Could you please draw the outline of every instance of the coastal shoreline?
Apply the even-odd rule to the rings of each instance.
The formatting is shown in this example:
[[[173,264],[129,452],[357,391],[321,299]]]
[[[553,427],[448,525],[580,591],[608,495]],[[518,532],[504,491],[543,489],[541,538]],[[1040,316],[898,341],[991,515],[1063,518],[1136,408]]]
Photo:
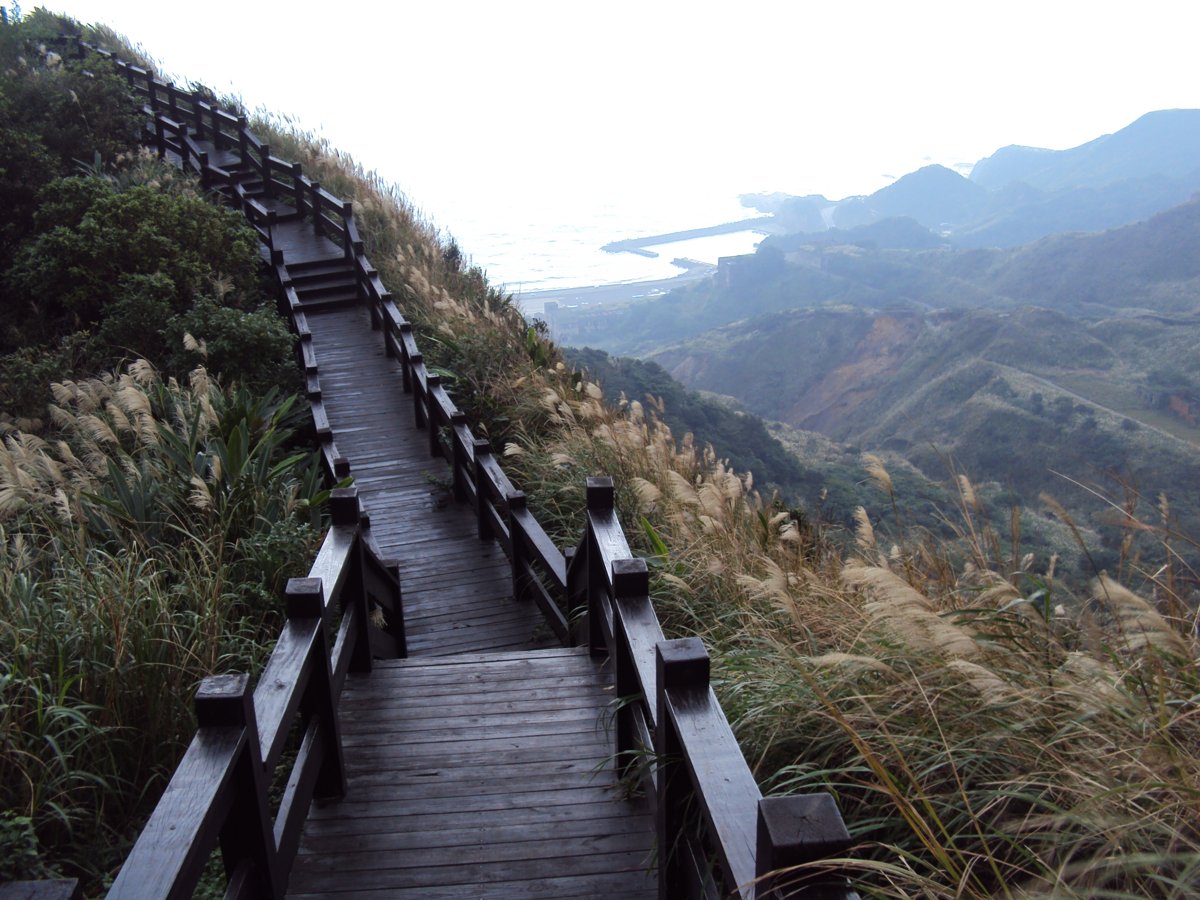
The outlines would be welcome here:
[[[706,265],[697,265],[670,278],[643,281],[513,293],[514,298],[525,313],[535,315],[544,312],[546,302],[555,302],[562,306],[613,304],[625,303],[661,295],[708,277],[716,272],[716,266]]]

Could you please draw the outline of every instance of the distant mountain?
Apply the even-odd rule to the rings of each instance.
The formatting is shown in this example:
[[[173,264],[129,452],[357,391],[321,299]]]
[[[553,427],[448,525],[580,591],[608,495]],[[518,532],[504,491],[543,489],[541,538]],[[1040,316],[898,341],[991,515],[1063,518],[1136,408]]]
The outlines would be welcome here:
[[[1200,190],[1200,110],[1165,110],[1146,114],[1125,128],[1071,149],[1060,151],[1018,146],[1005,147],[977,163],[968,179],[943,166],[927,166],[870,195],[830,201],[820,196],[755,195],[742,201],[774,213],[782,227],[811,235],[831,228],[854,229],[896,217],[908,217],[962,247],[1012,247],[1063,231],[1101,231],[1134,222],[1184,202]]]
[[[988,208],[990,198],[989,191],[948,168],[938,165],[931,165],[904,176],[867,198],[869,207],[880,217],[909,217],[935,230],[975,220]]]
[[[1096,234],[1059,234],[1013,249],[925,257],[924,261],[955,278],[968,280],[987,293],[1021,303],[1033,303],[1078,315],[1096,317],[1120,315],[1136,310],[1158,314],[1196,316],[1200,308],[1200,197],[1134,224]]]
[[[999,191],[987,215],[956,230],[951,237],[956,245],[966,247],[1011,247],[1059,232],[1096,232],[1117,227],[1140,220],[1186,201],[1200,189],[1200,169],[1179,178],[1156,175],[1128,179],[1099,187],[1083,187],[1046,192],[1022,182],[1014,182]]]
[[[1123,129],[1068,150],[1057,151],[1011,145],[976,163],[970,177],[972,182],[990,190],[997,190],[1015,182],[1022,182],[1046,192],[1077,188],[1102,188],[1120,181],[1158,176],[1179,177],[1195,171],[1200,157],[1200,110],[1177,109],[1150,112]]]

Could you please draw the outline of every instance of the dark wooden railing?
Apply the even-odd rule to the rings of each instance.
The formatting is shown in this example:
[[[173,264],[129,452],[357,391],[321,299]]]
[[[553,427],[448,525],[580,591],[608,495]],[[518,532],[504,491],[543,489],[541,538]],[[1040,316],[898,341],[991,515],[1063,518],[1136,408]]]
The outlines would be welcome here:
[[[821,866],[793,869],[844,853],[852,843],[832,796],[826,793],[763,798],[709,682],[709,656],[699,638],[666,640],[649,597],[649,573],[645,560],[633,558],[615,511],[613,482],[608,478],[589,478],[587,485],[587,521],[582,542],[570,557],[568,592],[586,602],[590,651],[612,659],[617,699],[615,714],[615,765],[623,778],[642,780],[654,805],[657,836],[660,896],[689,897],[723,896],[751,897],[786,896],[855,897],[845,878]]]
[[[306,578],[291,579],[285,589],[287,620],[253,692],[246,674],[212,676],[203,680],[194,701],[199,728],[110,891],[109,897],[191,897],[214,848],[219,845],[228,880],[227,897],[282,897],[311,799],[340,797],[346,788],[337,714],[338,699],[348,671],[370,671],[373,655],[405,656],[402,606],[397,568],[380,561],[364,539],[356,488],[334,490],[331,500],[333,523]],[[274,778],[294,730],[300,736],[284,780]],[[274,779],[285,784],[276,812],[270,812],[269,789]],[[380,610],[388,623],[385,631],[372,626],[372,612]],[[332,645],[328,634],[336,622]]]
[[[272,232],[285,205],[342,248],[387,353],[401,363],[403,391],[412,395],[414,422],[427,431],[430,456],[445,458],[452,468],[454,497],[474,508],[480,539],[496,539],[511,560],[515,600],[535,602],[563,644],[586,640],[593,656],[612,658],[615,672],[615,763],[621,775],[644,782],[656,811],[660,897],[769,896],[855,897],[844,879],[813,863],[843,853],[852,843],[830,794],[763,798],[709,683],[709,659],[700,639],[665,640],[650,599],[646,562],[633,557],[615,512],[611,479],[588,479],[586,529],[578,547],[559,550],[500,466],[489,441],[477,438],[439,379],[426,365],[411,323],[407,322],[366,257],[350,205],[303,176],[299,165],[272,157],[269,147],[249,130],[245,119],[101,51],[114,62],[146,104],[155,146],[222,193],[247,216],[268,249],[281,307],[296,335],[316,436],[330,478],[349,476],[350,463],[338,454],[324,407],[311,332]],[[403,616],[396,568],[380,562],[361,535],[363,516],[352,494],[337,492],[333,527],[309,577],[288,583],[289,622],[252,696],[245,675],[206,679],[195,700],[200,728],[114,887],[113,896],[187,896],[214,845],[221,844],[230,896],[281,896],[310,798],[338,795],[344,788],[336,720],[338,696],[347,670],[369,668],[372,655],[404,655]],[[278,811],[272,819],[265,795],[291,724],[299,713],[305,734]],[[214,164],[204,144],[235,153],[263,184],[266,202],[248,196],[244,177]],[[367,625],[368,605],[382,606],[390,624],[387,635]],[[335,609],[343,610],[332,651],[323,635]]]

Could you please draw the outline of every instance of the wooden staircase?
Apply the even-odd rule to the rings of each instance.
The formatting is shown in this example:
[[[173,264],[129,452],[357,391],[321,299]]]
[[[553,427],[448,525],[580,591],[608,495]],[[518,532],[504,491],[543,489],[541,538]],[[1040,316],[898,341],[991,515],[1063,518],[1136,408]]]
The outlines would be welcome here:
[[[293,261],[289,263],[288,272],[302,308],[307,312],[329,309],[357,304],[359,299],[356,278],[352,262],[344,259],[335,260]]]

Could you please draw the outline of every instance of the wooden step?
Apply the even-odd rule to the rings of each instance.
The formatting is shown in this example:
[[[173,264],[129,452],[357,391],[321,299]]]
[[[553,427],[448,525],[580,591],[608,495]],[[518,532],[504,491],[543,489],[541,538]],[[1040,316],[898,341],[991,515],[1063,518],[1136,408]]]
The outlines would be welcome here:
[[[307,312],[351,306],[358,303],[358,297],[356,289],[335,294],[331,294],[313,297],[298,293],[298,297],[301,308]]]
[[[305,273],[298,275],[289,270],[289,274],[298,293],[304,296],[316,297],[341,293],[347,290],[356,291],[356,280],[352,271],[347,269],[335,273],[316,275],[309,275]]]

